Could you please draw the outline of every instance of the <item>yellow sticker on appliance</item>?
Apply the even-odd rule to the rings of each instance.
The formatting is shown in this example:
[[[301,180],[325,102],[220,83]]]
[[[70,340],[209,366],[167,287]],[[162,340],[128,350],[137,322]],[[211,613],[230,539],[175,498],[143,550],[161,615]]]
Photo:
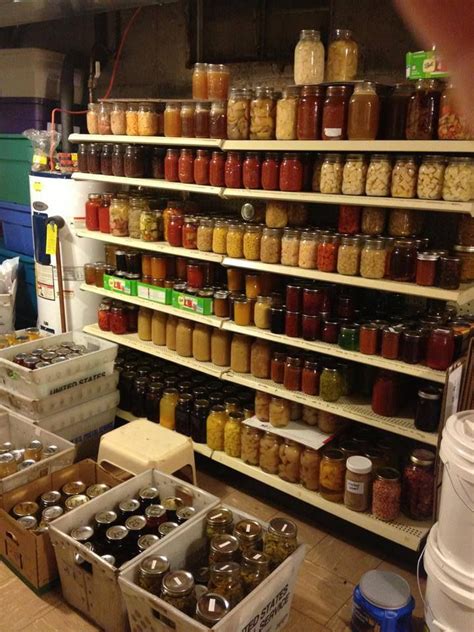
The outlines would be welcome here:
[[[56,224],[49,223],[47,224],[46,241],[46,246],[45,250],[46,254],[54,256],[56,255],[57,242],[58,228]]]

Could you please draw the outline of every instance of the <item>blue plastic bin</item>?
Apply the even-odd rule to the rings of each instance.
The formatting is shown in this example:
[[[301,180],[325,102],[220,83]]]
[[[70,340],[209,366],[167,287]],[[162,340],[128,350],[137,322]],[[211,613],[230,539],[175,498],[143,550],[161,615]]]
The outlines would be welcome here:
[[[8,202],[0,201],[0,221],[2,222],[5,247],[18,253],[32,257],[34,253],[32,227],[31,210],[29,206]]]

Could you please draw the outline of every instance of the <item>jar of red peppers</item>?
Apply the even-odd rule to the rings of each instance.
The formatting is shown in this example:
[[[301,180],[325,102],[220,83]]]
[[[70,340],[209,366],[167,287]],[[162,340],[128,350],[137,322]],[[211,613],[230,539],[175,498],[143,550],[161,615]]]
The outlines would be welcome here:
[[[225,187],[225,169],[226,157],[224,153],[220,151],[213,151],[211,160],[209,166],[209,185],[217,187]]]
[[[279,186],[279,153],[269,152],[265,154],[265,158],[262,164],[261,173],[261,185],[264,190],[277,190]]]
[[[410,457],[410,461],[405,468],[403,473],[402,490],[402,504],[404,512],[412,518],[416,520],[426,520],[432,517],[435,486],[435,474],[434,470],[435,454],[428,450],[419,448],[412,451]]]
[[[322,235],[318,245],[317,258],[317,267],[319,271],[328,272],[335,272],[337,268],[337,263],[338,241],[337,237],[333,235]]]
[[[85,216],[86,226],[87,230],[95,231],[99,231],[99,209],[101,204],[102,198],[101,194],[88,194],[88,200],[85,206]]]
[[[180,152],[178,163],[178,177],[180,182],[188,184],[194,183],[194,162],[193,149],[183,148]]]
[[[260,156],[258,152],[248,152],[245,157],[242,167],[242,180],[244,188],[249,189],[260,189],[261,167]]]
[[[357,206],[342,205],[339,207],[338,222],[338,232],[344,234],[351,235],[360,233],[361,227],[361,207]]]
[[[372,395],[372,411],[381,416],[391,417],[395,416],[398,412],[400,404],[400,396],[399,381],[397,377],[393,372],[381,370],[377,374],[373,388]]]
[[[301,88],[300,96],[298,104],[297,123],[297,136],[298,140],[319,140],[321,136],[322,115],[324,102],[324,87],[316,85],[306,85]]]
[[[376,470],[372,493],[372,512],[375,517],[384,521],[390,521],[394,520],[399,516],[401,499],[401,489],[400,474],[396,469],[388,467],[384,467]]]
[[[178,166],[179,158],[179,150],[172,148],[168,148],[166,152],[164,163],[164,176],[166,181],[171,182],[179,182],[179,170]]]
[[[298,153],[284,153],[282,162],[281,162],[279,174],[279,187],[281,191],[297,192],[302,190],[303,186],[303,164]]]
[[[332,85],[327,87],[323,109],[322,124],[322,140],[343,140],[347,138],[347,127],[348,111],[350,94],[352,90],[351,86],[337,85]]]
[[[98,324],[99,328],[103,331],[110,331],[111,327],[110,325],[111,313],[111,301],[108,299],[103,299],[100,304],[98,310]]]
[[[120,335],[127,333],[127,320],[124,308],[116,305],[111,308],[110,313],[110,330],[113,334]]]
[[[240,152],[228,151],[225,163],[224,178],[226,187],[231,188],[242,188],[242,162]]]
[[[171,246],[180,247],[183,245],[182,235],[184,223],[184,216],[180,214],[175,214],[170,217],[168,227],[168,242]]]
[[[209,171],[210,161],[209,152],[206,150],[198,149],[196,153],[196,157],[194,161],[193,172],[193,178],[195,183],[201,185],[209,185]]]

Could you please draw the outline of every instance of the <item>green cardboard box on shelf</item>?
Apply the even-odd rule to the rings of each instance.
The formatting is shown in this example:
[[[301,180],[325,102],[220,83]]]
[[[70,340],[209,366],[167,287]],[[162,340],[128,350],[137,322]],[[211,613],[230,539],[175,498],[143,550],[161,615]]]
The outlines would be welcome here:
[[[435,49],[429,51],[424,51],[408,52],[406,55],[406,77],[411,80],[426,79],[432,79],[448,77],[449,75],[443,61]]]
[[[167,305],[171,305],[172,301],[172,288],[165,288],[151,285],[139,282],[137,284],[137,296],[144,299],[161,304]]]
[[[119,277],[111,275],[104,275],[104,289],[129,296],[137,296],[137,285],[138,281],[126,279]]]
[[[179,292],[173,290],[172,297],[172,305],[175,307],[184,311],[188,311],[204,315],[211,315],[213,312],[213,299],[211,298],[195,297]]]

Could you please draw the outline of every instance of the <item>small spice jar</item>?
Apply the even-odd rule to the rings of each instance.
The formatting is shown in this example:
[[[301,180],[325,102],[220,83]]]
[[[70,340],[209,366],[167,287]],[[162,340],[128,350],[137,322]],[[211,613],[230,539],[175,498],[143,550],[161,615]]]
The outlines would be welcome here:
[[[384,521],[390,521],[394,520],[399,516],[401,500],[401,489],[400,474],[396,469],[389,467],[384,467],[376,470],[372,493],[372,514],[377,518]]]
[[[369,506],[372,478],[372,464],[370,460],[363,456],[350,456],[346,462],[345,488],[344,495],[344,505],[354,511],[362,512],[367,510]]]
[[[432,517],[435,486],[435,478],[434,467],[435,455],[431,451],[421,448],[413,450],[410,456],[410,461],[405,468],[403,473],[402,490],[402,503],[404,512],[412,518],[416,520],[430,519]]]
[[[338,449],[328,449],[323,453],[320,466],[319,487],[321,496],[327,500],[334,502],[343,502],[345,483],[346,459],[343,452]]]

